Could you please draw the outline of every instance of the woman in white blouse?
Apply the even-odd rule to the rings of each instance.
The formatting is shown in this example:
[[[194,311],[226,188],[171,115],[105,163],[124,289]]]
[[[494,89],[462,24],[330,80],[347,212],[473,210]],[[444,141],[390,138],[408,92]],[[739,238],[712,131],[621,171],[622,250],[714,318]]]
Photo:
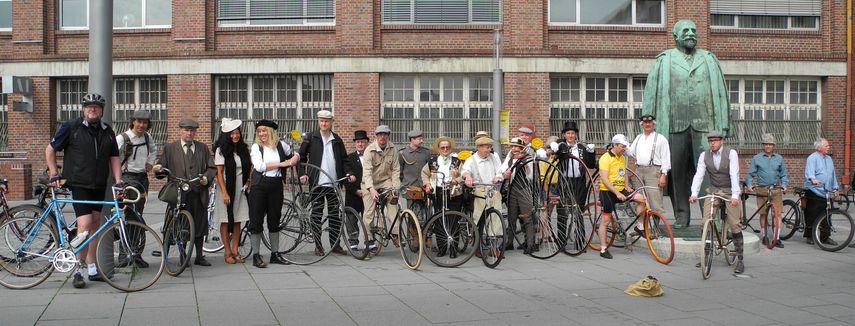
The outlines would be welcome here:
[[[281,257],[278,251],[279,245],[279,226],[283,201],[283,184],[282,179],[285,175],[286,168],[296,165],[299,160],[299,156],[287,143],[279,141],[276,131],[279,127],[275,122],[268,120],[260,120],[256,125],[256,139],[250,150],[251,159],[255,175],[251,179],[251,184],[249,197],[250,223],[248,228],[251,236],[251,244],[253,255],[253,266],[264,269],[267,265],[263,260],[259,252],[261,234],[265,217],[267,221],[271,250],[270,264],[290,264]]]
[[[213,147],[215,152],[214,163],[217,170],[217,181],[220,191],[220,200],[216,200],[215,215],[216,222],[220,223],[220,232],[225,251],[224,259],[227,264],[243,263],[242,258],[238,252],[238,242],[240,238],[241,223],[249,220],[248,200],[244,193],[249,184],[248,178],[251,173],[251,160],[248,145],[243,141],[240,127],[243,121],[237,119],[223,118],[221,125],[221,133]]]

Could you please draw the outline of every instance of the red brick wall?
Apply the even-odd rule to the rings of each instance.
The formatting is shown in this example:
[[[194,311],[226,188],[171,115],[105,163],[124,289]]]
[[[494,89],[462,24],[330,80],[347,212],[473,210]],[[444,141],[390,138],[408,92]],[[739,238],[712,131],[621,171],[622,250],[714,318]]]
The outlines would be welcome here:
[[[550,85],[549,73],[504,73],[504,107],[510,110],[510,137],[516,137],[517,129],[523,125],[533,125],[535,129],[537,137],[548,137],[549,123]]]
[[[211,145],[212,139],[211,129],[213,116],[212,114],[213,104],[212,98],[213,80],[211,75],[167,75],[167,99],[168,103],[167,118],[167,128],[168,136],[167,143],[179,140],[179,129],[178,124],[181,119],[187,118],[194,119],[200,126],[197,131],[196,140]]]
[[[43,53],[44,39],[44,3],[41,1],[12,1],[12,13],[25,13],[23,14],[13,14],[12,28],[13,32],[12,41],[18,42],[12,48],[15,56],[25,56],[32,57],[41,55]]]
[[[28,174],[35,176],[41,175],[47,167],[45,160],[45,149],[52,136],[52,131],[56,118],[56,108],[53,97],[45,94],[54,94],[54,85],[49,77],[33,77],[33,86],[35,95],[33,97],[33,113],[11,111],[11,101],[21,101],[20,95],[9,95],[8,130],[8,143],[7,150],[17,152],[27,152],[22,155],[16,155],[16,157],[27,157],[26,162],[31,171],[14,172],[8,176],[4,172],[3,177],[14,178]],[[16,181],[18,185],[12,185],[15,189],[28,185],[22,181]],[[14,199],[24,199],[19,196],[20,192],[14,192]]]
[[[0,176],[8,180],[8,191],[5,195],[7,200],[23,200],[32,198],[32,184],[33,180],[32,175],[32,167],[29,163],[10,161],[2,161],[0,164]]]
[[[507,54],[512,55],[517,53],[540,52],[544,46],[544,39],[547,34],[543,32],[548,21],[548,1],[537,1],[533,0],[527,1],[505,0],[503,3],[503,10],[502,14],[504,27],[502,31],[503,35],[503,51]]]
[[[205,46],[206,30],[207,26],[206,21],[206,0],[183,0],[181,1],[172,1],[172,20],[171,37],[174,42],[172,45],[178,54],[187,53],[197,53],[205,50]]]
[[[354,150],[352,139],[355,130],[366,130],[373,140],[373,132],[379,123],[380,93],[380,75],[376,73],[335,73],[333,78],[335,114],[334,130],[343,138],[349,152]]]
[[[336,1],[336,13],[345,13],[336,17],[337,23],[335,28],[336,32],[336,43],[339,44],[341,50],[352,53],[367,53],[374,47],[374,11],[375,1]]]

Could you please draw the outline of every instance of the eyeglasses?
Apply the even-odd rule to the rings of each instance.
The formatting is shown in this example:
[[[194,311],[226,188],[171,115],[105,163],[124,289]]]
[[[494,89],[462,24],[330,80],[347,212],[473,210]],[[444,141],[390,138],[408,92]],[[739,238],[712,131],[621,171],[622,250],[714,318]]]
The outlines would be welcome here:
[[[439,149],[450,149],[450,146],[440,146]]]

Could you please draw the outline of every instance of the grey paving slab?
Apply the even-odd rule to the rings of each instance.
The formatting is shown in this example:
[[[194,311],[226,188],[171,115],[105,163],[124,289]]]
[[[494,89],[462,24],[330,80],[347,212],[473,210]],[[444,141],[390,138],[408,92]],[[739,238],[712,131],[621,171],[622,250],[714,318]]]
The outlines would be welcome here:
[[[126,309],[148,308],[167,307],[180,307],[182,306],[197,307],[197,293],[191,289],[190,291],[168,292],[149,292],[145,291],[129,293],[125,304]]]
[[[760,299],[752,300],[732,301],[724,304],[736,308],[744,310],[773,321],[790,324],[802,324],[810,322],[823,322],[832,321],[832,319],[806,311],[798,309],[780,309],[781,306],[775,303]]]
[[[75,319],[53,320],[41,320],[34,325],[41,326],[47,326],[111,326],[118,325],[118,318],[107,318],[105,319]]]
[[[198,304],[200,318],[203,325],[213,324],[224,325],[228,324],[233,325],[239,324],[244,325],[263,325],[276,324],[277,322],[268,304],[258,290],[243,290],[241,291],[229,291],[211,292],[212,295],[203,296],[198,298],[199,306]]]
[[[404,303],[432,323],[443,323],[488,319],[492,317],[488,314],[474,305],[449,292],[439,294],[432,294],[409,296],[401,298]]]
[[[649,325],[646,323],[623,313],[610,308],[598,307],[572,307],[560,313],[565,317],[580,325]]]
[[[278,306],[278,305],[272,307],[273,311],[281,325],[355,325],[355,322],[345,313],[334,304],[329,305],[308,307],[299,306],[295,307]]]
[[[490,314],[497,317],[511,325],[578,325],[577,323],[569,319],[560,313],[553,311],[530,311],[526,312],[518,312],[496,313]]]
[[[827,305],[807,307],[801,309],[815,314],[835,319],[842,320],[855,321],[855,307],[852,306],[850,301],[850,305],[845,306],[838,304]]]
[[[382,311],[373,311],[355,312],[349,314],[353,321],[360,325],[434,325],[417,313],[413,312],[396,310],[384,310]]]
[[[86,319],[94,319],[111,318],[116,319],[120,316],[124,306],[126,293],[91,293],[89,294],[76,294],[60,295],[55,298],[48,307],[40,319],[41,320],[63,320]],[[97,309],[81,309],[81,302],[86,302],[91,307],[97,307]]]
[[[133,308],[125,309],[121,317],[120,326],[140,326],[163,325],[199,325],[199,317],[196,304],[189,306],[165,307]]]
[[[391,295],[386,294],[382,295],[352,296],[340,297],[333,300],[346,312],[349,313],[369,311],[392,310],[397,310],[403,312],[411,310],[402,301]]]
[[[44,309],[44,305],[35,305],[31,306],[26,306],[4,307],[0,308],[0,324],[5,325],[34,325],[39,320]]]
[[[384,287],[373,285],[369,286],[357,286],[337,287],[333,286],[327,287],[323,287],[324,291],[330,296],[334,298],[352,296],[380,295],[388,295],[390,294]]]
[[[463,299],[488,313],[515,312],[526,312],[540,309],[544,303],[512,293],[505,290],[496,290],[471,290],[454,292]]]

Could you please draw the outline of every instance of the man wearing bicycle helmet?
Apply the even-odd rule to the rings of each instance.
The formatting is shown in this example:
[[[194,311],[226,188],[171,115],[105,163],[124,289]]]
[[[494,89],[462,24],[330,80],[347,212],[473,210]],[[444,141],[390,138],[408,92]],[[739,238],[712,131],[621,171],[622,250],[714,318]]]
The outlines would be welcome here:
[[[605,154],[601,156],[598,163],[598,167],[600,175],[600,199],[602,206],[602,212],[600,222],[598,228],[598,235],[601,243],[600,257],[607,259],[613,258],[608,250],[606,232],[607,234],[607,228],[613,221],[612,215],[615,210],[615,204],[622,203],[631,200],[638,202],[645,200],[644,196],[639,193],[634,193],[632,187],[626,180],[626,157],[623,155],[629,145],[630,145],[625,135],[621,134],[617,134],[612,139],[612,146]]]
[[[81,101],[83,116],[66,122],[58,129],[45,150],[45,156],[52,181],[59,179],[56,156],[57,152],[64,151],[65,155],[63,161],[66,184],[72,191],[72,200],[104,201],[108,179],[108,171],[112,172],[114,184],[121,181],[119,152],[116,142],[116,136],[111,126],[101,121],[106,101],[103,96],[93,93],[84,96]],[[77,233],[81,234],[87,231],[90,235],[101,226],[101,205],[73,204],[77,222]],[[95,265],[96,251],[96,243],[92,242],[78,253],[78,259],[86,261],[89,281],[104,281],[105,275],[99,273]],[[78,270],[74,275],[72,283],[75,288],[84,288],[83,270]]]
[[[724,145],[724,133],[717,131],[711,131],[707,137],[710,149],[700,153],[696,171],[692,182],[689,203],[696,203],[705,174],[709,177],[710,187],[705,191],[709,194],[714,194],[731,198],[726,207],[726,218],[731,230],[733,243],[736,251],[737,260],[734,269],[735,274],[744,272],[743,255],[744,240],[740,225],[741,215],[741,190],[739,184],[739,163],[738,156],[736,151]],[[702,223],[711,218],[713,200],[705,200],[703,207],[703,219]]]

